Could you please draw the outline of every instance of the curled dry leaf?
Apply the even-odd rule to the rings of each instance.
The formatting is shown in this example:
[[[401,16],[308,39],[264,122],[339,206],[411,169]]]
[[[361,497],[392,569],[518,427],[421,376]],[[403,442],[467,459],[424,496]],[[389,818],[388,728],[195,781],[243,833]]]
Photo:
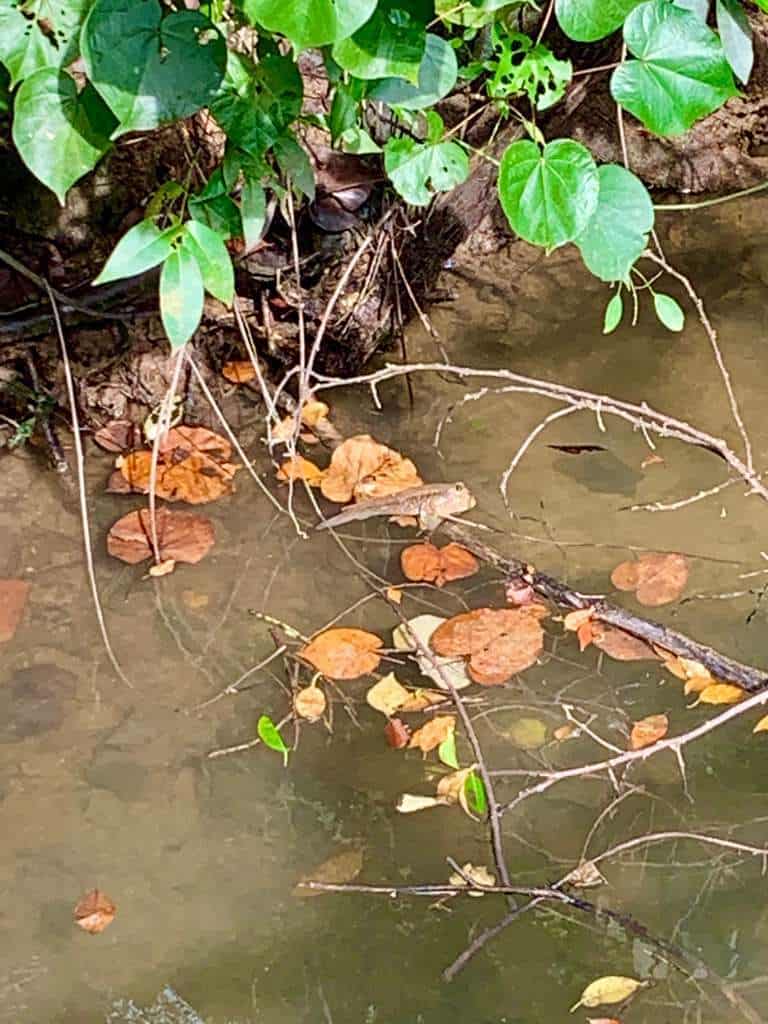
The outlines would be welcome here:
[[[230,463],[231,447],[226,439],[205,428],[182,426],[169,430],[160,441],[156,485],[156,495],[170,501],[181,500],[191,504],[207,503],[234,492],[234,474],[239,467]],[[152,452],[147,450],[140,450],[118,458],[116,465],[131,491],[145,493],[149,492]]]
[[[250,360],[238,360],[236,361],[230,361],[224,364],[221,371],[222,376],[227,380],[233,383],[240,384],[248,382],[255,379],[257,375],[254,367]]]
[[[429,582],[441,587],[447,582],[473,576],[479,569],[479,562],[473,554],[459,544],[450,543],[439,549],[429,542],[406,547],[400,554],[402,572],[408,580]]]
[[[667,735],[669,724],[668,716],[664,714],[656,714],[644,718],[634,723],[630,735],[630,750],[638,750],[650,746],[662,739]]]
[[[661,465],[665,464],[665,459],[655,453],[651,453],[643,459],[641,463],[641,469],[645,470],[652,465]]]
[[[437,787],[437,795],[446,802],[452,804],[458,803],[462,801],[465,786],[467,779],[474,769],[474,765],[453,772],[440,778]]]
[[[385,727],[385,737],[388,745],[395,749],[402,749],[408,747],[411,739],[411,728],[399,718],[391,718]]]
[[[396,810],[400,813],[404,814],[417,812],[426,809],[439,806],[444,806],[449,802],[441,798],[404,793],[399,798],[396,805]]]
[[[700,691],[697,701],[690,707],[694,707],[702,703],[714,705],[733,704],[740,702],[746,695],[745,691],[740,687],[734,684],[724,683],[716,683],[706,687]]]
[[[97,934],[103,931],[112,921],[116,914],[116,906],[103,892],[97,889],[93,889],[83,895],[74,909],[74,919],[76,924],[90,934]]]
[[[606,880],[593,861],[583,861],[567,875],[566,881],[573,886],[579,888],[590,888],[599,886],[605,884]]]
[[[321,485],[321,492],[329,501],[340,502],[359,501],[387,496],[423,483],[413,463],[385,445],[378,443],[369,435],[358,435],[346,440],[334,450],[331,461]]]
[[[94,441],[98,446],[107,451],[116,454],[123,453],[134,449],[143,447],[144,441],[141,428],[129,420],[115,420],[108,423],[94,433]]]
[[[568,613],[564,617],[563,622],[564,628],[568,631],[577,632],[580,627],[591,620],[595,610],[591,607],[587,608],[577,609]]]
[[[462,866],[461,873],[453,872],[449,877],[449,885],[466,888],[470,883],[485,888],[493,888],[496,884],[496,877],[483,865],[476,866],[468,862]],[[480,891],[474,890],[468,894],[477,898],[485,894]]]
[[[409,746],[421,748],[422,752],[427,753],[438,747],[454,732],[456,720],[454,716],[450,715],[443,716],[437,715],[412,734]]]
[[[765,731],[768,731],[768,715],[764,715],[758,722],[755,726],[752,731],[753,733],[757,733]]]
[[[327,419],[330,409],[326,403],[316,399],[310,399],[302,406],[301,419],[302,423],[311,428],[315,427],[323,420]]]
[[[298,716],[309,721],[314,721],[322,717],[326,709],[327,704],[325,694],[317,685],[311,685],[298,691],[294,698],[294,710]]]
[[[170,560],[194,564],[198,562],[207,554],[214,542],[214,530],[211,521],[205,517],[191,513],[171,510],[162,507],[157,509],[156,520],[161,562]],[[107,536],[107,549],[110,555],[130,564],[136,564],[152,556],[150,513],[148,509],[141,509],[127,514],[114,523]]]
[[[647,607],[656,607],[677,600],[685,588],[688,578],[688,564],[685,556],[678,554],[668,554],[646,553],[635,561],[623,562],[614,569],[611,575],[611,582],[620,590],[634,591],[638,601]]]
[[[591,1008],[605,1004],[620,1003],[627,999],[643,986],[642,982],[632,978],[621,976],[606,976],[597,979],[588,985],[584,990],[579,1001],[571,1009],[571,1013],[581,1006]]]
[[[369,705],[389,717],[402,707],[409,699],[410,693],[397,679],[394,673],[389,673],[370,688],[366,694],[366,700]]]
[[[700,692],[716,682],[706,667],[696,660],[683,657],[678,657],[661,648],[654,648],[662,659],[665,668],[678,678],[685,681],[684,693],[688,694],[692,692]]]
[[[431,706],[446,702],[446,696],[444,691],[425,689],[421,688],[410,692],[408,698],[401,706],[399,710],[404,713],[413,713],[420,712]]]
[[[469,656],[468,670],[471,678],[482,685],[501,685],[513,675],[534,664],[543,647],[543,632],[539,620],[548,613],[542,605],[527,605],[516,609],[479,609],[453,617],[437,628],[430,638],[430,643],[434,651],[441,656]]]
[[[5,643],[12,639],[21,621],[31,586],[29,582],[19,579],[0,579],[0,643]]]
[[[380,660],[379,650],[382,646],[382,640],[373,634],[356,628],[333,628],[318,634],[299,652],[302,657],[328,678],[340,680],[355,679],[374,671],[378,667]]]
[[[292,480],[302,480],[312,487],[320,487],[325,472],[313,463],[300,455],[295,455],[283,462],[276,474],[278,481],[285,482]]]
[[[610,657],[616,660],[626,661],[647,660],[658,660],[658,656],[652,646],[645,641],[622,629],[598,622],[592,621],[591,626],[591,639],[593,644]]]
[[[335,854],[300,878],[295,890],[297,894],[303,898],[322,895],[324,891],[302,888],[300,884],[312,881],[328,884],[343,884],[353,881],[359,874],[362,868],[364,851],[362,848],[353,848]]]

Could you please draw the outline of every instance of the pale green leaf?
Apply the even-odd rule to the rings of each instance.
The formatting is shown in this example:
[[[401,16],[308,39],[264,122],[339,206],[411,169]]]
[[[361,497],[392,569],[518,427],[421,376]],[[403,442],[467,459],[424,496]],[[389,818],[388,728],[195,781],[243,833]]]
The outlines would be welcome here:
[[[243,0],[242,8],[245,15],[252,23],[286,36],[298,50],[334,43],[350,36],[368,21],[375,11],[377,0]]]
[[[180,247],[173,250],[164,262],[160,278],[160,303],[161,319],[172,349],[180,348],[191,338],[198,326],[203,312],[204,290],[201,271],[195,258],[188,248]]]
[[[11,77],[11,87],[38,70],[64,68],[78,56],[78,35],[92,0],[0,0],[0,60],[6,67]]]
[[[234,292],[234,273],[230,255],[220,235],[202,222],[191,220],[184,225],[184,233],[182,237],[182,248],[188,250],[197,262],[201,274],[204,287],[207,292],[227,305],[231,305]]]
[[[602,280],[609,282],[624,280],[634,264],[646,247],[648,236],[654,222],[653,204],[645,186],[635,175],[615,163],[600,166],[598,171],[600,184],[597,207],[586,228],[575,240],[587,268]]]
[[[613,332],[618,326],[621,321],[623,314],[623,302],[621,293],[617,291],[609,301],[606,307],[604,316],[603,333],[605,335]]]
[[[447,766],[458,770],[460,766],[458,762],[456,747],[455,734],[452,730],[447,737],[439,744],[438,751],[438,756],[441,762]]]
[[[631,10],[636,7],[640,0],[555,0],[555,12],[560,27],[569,38],[581,42],[591,42],[602,38],[610,34],[620,27]]]
[[[447,191],[466,179],[469,172],[469,160],[465,150],[460,144],[450,141],[428,141],[420,143],[409,137],[390,138],[385,148],[385,170],[397,192],[411,205],[422,206],[428,204],[436,192]],[[442,132],[442,122],[433,111],[428,116],[434,126],[436,118]]]
[[[685,317],[682,309],[674,298],[664,293],[654,293],[654,308],[659,321],[669,330],[675,332],[679,332],[683,330]]]
[[[107,283],[111,281],[137,275],[162,263],[171,254],[173,241],[178,234],[178,228],[172,228],[161,232],[152,220],[143,220],[130,229],[118,242],[101,272],[92,284],[96,285]]]
[[[241,192],[241,215],[246,252],[250,252],[262,238],[266,221],[266,198],[264,190],[259,182],[252,179],[246,178]]]
[[[458,77],[458,66],[455,52],[447,41],[429,32],[426,38],[426,47],[419,71],[417,84],[413,85],[401,78],[386,78],[374,84],[369,92],[369,97],[386,103],[391,106],[398,106],[410,110],[420,110],[434,105],[452,90]]]
[[[745,11],[739,0],[717,0],[716,5],[717,26],[727,60],[737,77],[744,83],[748,82],[754,61],[754,55],[751,28]]]

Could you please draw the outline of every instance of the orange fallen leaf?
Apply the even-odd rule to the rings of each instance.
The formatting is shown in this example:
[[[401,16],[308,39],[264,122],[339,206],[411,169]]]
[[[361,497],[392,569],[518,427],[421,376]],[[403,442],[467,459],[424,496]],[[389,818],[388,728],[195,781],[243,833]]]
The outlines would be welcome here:
[[[388,587],[385,593],[388,600],[395,604],[400,605],[402,602],[403,595],[401,589],[394,587]]]
[[[243,360],[239,361],[230,361],[224,364],[221,371],[223,377],[229,381],[236,384],[245,383],[256,378],[257,374],[255,368],[249,360]]]
[[[423,483],[413,462],[387,446],[375,441],[370,435],[358,435],[344,441],[335,449],[321,486],[322,493],[328,500],[345,503],[354,500],[358,501],[387,496]]]
[[[650,660],[658,660],[658,656],[653,647],[645,641],[622,629],[602,623],[594,622],[592,628],[592,641],[595,646],[613,659],[623,661]]]
[[[176,511],[162,507],[157,510],[156,520],[161,562],[171,560],[193,564],[199,562],[212,547],[215,537],[212,523],[208,518],[188,512]],[[112,525],[107,536],[107,549],[110,555],[130,564],[136,564],[153,556],[149,509],[141,509],[127,514]]]
[[[707,668],[696,660],[680,656],[676,656],[660,647],[655,647],[656,652],[662,659],[665,668],[678,678],[685,681],[685,693],[700,692],[716,681]]]
[[[21,621],[31,586],[28,581],[17,579],[0,579],[0,643],[5,643],[12,639]]]
[[[192,504],[206,503],[232,493],[234,475],[238,467],[229,463],[232,447],[226,439],[205,428],[182,426],[170,430],[160,439],[156,486],[156,495],[170,501],[182,500]],[[149,493],[152,451],[140,450],[118,458],[116,465],[132,492]]]
[[[96,888],[84,894],[74,909],[74,919],[76,924],[90,934],[97,934],[103,931],[114,919],[117,907],[104,893]]]
[[[309,721],[314,721],[322,717],[326,709],[327,704],[325,694],[317,685],[311,685],[298,691],[294,698],[294,710],[298,716]]]
[[[501,685],[513,675],[534,664],[543,647],[543,632],[539,620],[548,614],[542,605],[526,605],[520,608],[500,609],[483,608],[455,616],[438,627],[430,637],[431,648],[441,656],[469,656],[468,671],[471,678],[482,685]]]
[[[419,729],[414,732],[409,743],[410,748],[418,747],[422,752],[427,753],[436,748],[455,731],[456,718],[450,714],[445,716],[435,716]]]
[[[328,678],[341,680],[358,678],[373,671],[378,667],[380,660],[379,649],[383,646],[383,642],[378,636],[356,628],[332,628],[317,635],[300,651],[300,655]]]
[[[563,620],[564,628],[568,631],[572,631],[577,632],[580,627],[592,619],[595,610],[591,607],[586,608],[577,609],[566,614]]]
[[[473,554],[459,544],[449,543],[440,549],[428,542],[409,546],[401,552],[400,560],[403,573],[408,580],[429,582],[441,587],[447,582],[473,576],[479,569],[479,562]]]
[[[694,707],[702,703],[715,705],[730,704],[738,703],[746,696],[745,691],[740,687],[733,684],[725,683],[716,683],[706,687],[699,692],[698,700],[690,707]]]
[[[583,652],[594,641],[595,629],[594,624],[589,619],[580,625],[576,631],[579,644],[579,650]]]
[[[664,464],[665,460],[660,456],[654,453],[651,453],[642,460],[641,465],[641,469],[645,469],[652,465],[660,464]]]
[[[656,714],[644,718],[634,723],[630,735],[630,750],[638,750],[651,745],[665,737],[668,731],[669,722],[667,714]]]
[[[299,455],[295,455],[290,459],[284,461],[277,472],[277,479],[282,482],[286,482],[290,480],[302,480],[312,487],[319,487],[325,474],[323,470],[310,461]]]
[[[639,602],[645,606],[654,607],[669,603],[676,600],[685,588],[688,578],[688,564],[685,556],[678,554],[667,554],[645,553],[638,560],[620,563],[611,573],[611,582],[620,590],[634,591]]]

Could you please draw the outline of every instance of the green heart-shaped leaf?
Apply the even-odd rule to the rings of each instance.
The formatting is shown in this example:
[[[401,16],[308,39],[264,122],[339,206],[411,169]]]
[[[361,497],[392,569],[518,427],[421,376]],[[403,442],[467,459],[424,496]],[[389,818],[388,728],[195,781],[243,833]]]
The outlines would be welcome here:
[[[646,186],[633,174],[615,163],[599,167],[599,191],[597,207],[586,228],[575,240],[588,269],[602,280],[610,282],[624,280],[646,246],[648,235],[654,223],[653,205]]]
[[[435,192],[449,190],[466,179],[469,172],[469,161],[465,150],[458,143],[450,141],[439,141],[443,128],[443,122],[435,112],[430,111],[427,116],[431,136],[425,143],[420,143],[409,137],[390,138],[385,148],[385,170],[397,192],[410,204],[416,206],[426,205],[432,198]]]
[[[372,16],[376,7],[377,0],[243,0],[243,12],[252,23],[286,36],[298,50],[334,43],[350,36]]]
[[[401,0],[380,0],[377,9],[369,21],[349,38],[335,44],[332,52],[334,60],[345,70],[359,78],[368,80],[389,77],[401,77],[416,85],[418,81],[419,68],[425,51],[426,39],[425,27],[434,9],[432,4],[406,4]]]

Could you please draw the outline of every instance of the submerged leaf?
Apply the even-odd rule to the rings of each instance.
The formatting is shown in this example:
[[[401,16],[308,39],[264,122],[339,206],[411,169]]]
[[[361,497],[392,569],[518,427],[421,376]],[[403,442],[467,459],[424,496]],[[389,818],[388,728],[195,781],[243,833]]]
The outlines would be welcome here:
[[[17,579],[0,579],[0,643],[5,643],[12,639],[22,618],[31,586],[28,581]]]
[[[668,716],[664,714],[656,714],[644,718],[634,723],[630,735],[630,749],[634,751],[652,745],[667,735],[669,724]]]
[[[646,553],[635,561],[623,562],[614,569],[611,575],[611,582],[620,590],[634,590],[638,601],[645,606],[654,607],[669,603],[678,599],[688,582],[688,560],[682,554],[668,554]]]
[[[78,902],[74,910],[74,920],[77,925],[90,934],[97,934],[102,932],[114,919],[116,912],[116,907],[106,894],[98,889],[93,889],[85,894]]]
[[[479,562],[473,554],[459,544],[451,543],[439,548],[428,542],[406,547],[401,553],[400,560],[403,573],[408,580],[434,583],[441,588],[445,583],[474,575],[479,569]]]
[[[157,539],[161,563],[174,562],[197,563],[208,553],[215,540],[213,525],[207,517],[188,512],[176,511],[162,507],[156,510]],[[110,555],[130,564],[136,564],[153,556],[150,510],[142,509],[128,513],[113,524],[107,536],[107,549]]]
[[[295,890],[300,897],[305,898],[323,895],[323,890],[309,889],[302,887],[302,883],[317,882],[328,884],[342,884],[351,882],[357,877],[362,869],[364,850],[360,848],[354,848],[336,853],[304,875],[300,878]]]
[[[374,671],[380,662],[379,650],[382,646],[382,640],[373,634],[356,628],[333,628],[322,632],[316,636],[300,651],[300,655],[328,678],[340,680],[355,679]]]

